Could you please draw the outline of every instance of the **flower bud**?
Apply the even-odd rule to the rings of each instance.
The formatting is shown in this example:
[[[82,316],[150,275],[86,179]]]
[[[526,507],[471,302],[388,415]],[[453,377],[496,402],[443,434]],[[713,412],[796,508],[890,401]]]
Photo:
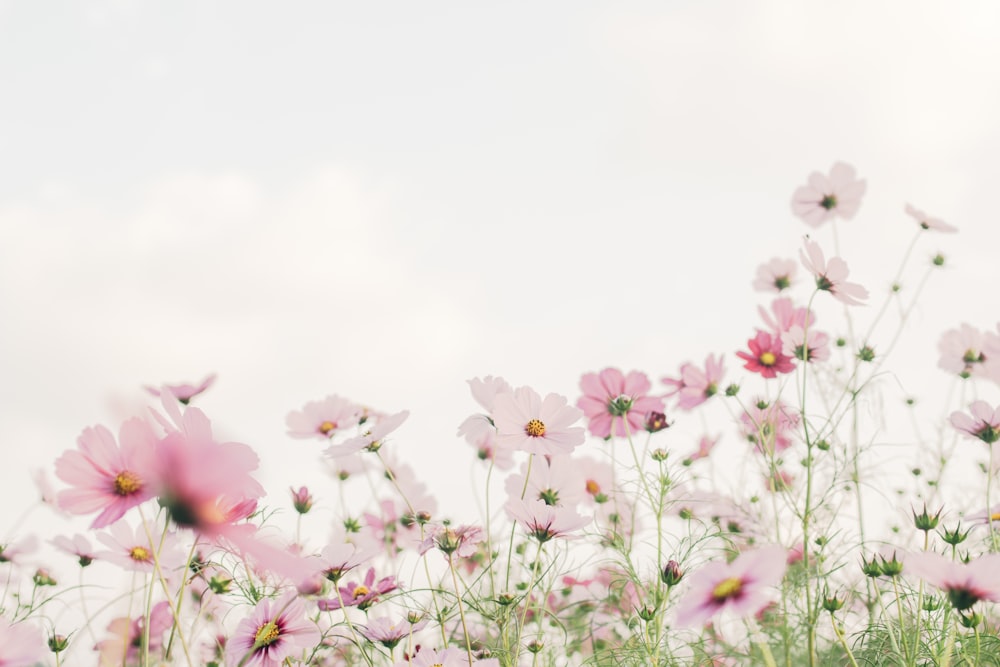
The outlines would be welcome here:
[[[293,505],[294,509],[300,514],[305,514],[309,512],[313,504],[314,499],[306,487],[302,486],[297,492],[294,488],[291,489]]]
[[[683,573],[678,563],[674,560],[670,560],[663,569],[661,573],[661,581],[670,588],[678,584],[683,578]]]

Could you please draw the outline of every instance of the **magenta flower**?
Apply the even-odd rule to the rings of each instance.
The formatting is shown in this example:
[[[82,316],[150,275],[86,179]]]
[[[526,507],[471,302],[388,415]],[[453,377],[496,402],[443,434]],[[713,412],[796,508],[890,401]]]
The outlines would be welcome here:
[[[679,603],[677,610],[677,627],[702,627],[715,615],[725,612],[739,618],[747,618],[762,610],[774,599],[773,590],[780,582],[786,569],[786,550],[779,546],[770,546],[743,553],[730,563],[712,562],[685,578],[689,583],[689,589]]]
[[[752,285],[755,290],[766,292],[780,292],[790,287],[794,279],[797,268],[796,263],[792,260],[774,258],[758,267],[756,278]]]
[[[915,575],[946,593],[953,607],[962,612],[971,607],[980,600],[1000,601],[1000,554],[987,554],[967,563],[956,563],[934,552],[921,552],[908,555],[904,561],[904,573]]]
[[[780,337],[758,330],[757,335],[748,341],[749,354],[742,351],[735,352],[737,356],[746,361],[744,368],[752,372],[756,372],[765,378],[774,378],[779,373],[791,373],[795,367],[790,357],[785,355],[782,350]]]
[[[950,419],[952,426],[961,431],[968,437],[978,439],[988,444],[992,444],[1000,440],[1000,407],[992,408],[985,401],[974,401],[970,406],[971,416],[965,413],[956,411],[951,414]]]
[[[533,499],[522,500],[514,497],[505,504],[505,509],[510,516],[521,524],[530,535],[542,543],[557,537],[564,537],[590,523],[591,519],[580,515],[570,507],[550,505],[541,500]]]
[[[806,269],[813,273],[816,280],[817,289],[828,292],[835,298],[848,305],[863,305],[861,299],[868,299],[869,293],[861,284],[846,282],[846,278],[849,274],[848,266],[845,261],[838,257],[833,257],[827,262],[822,251],[816,242],[805,240],[805,253],[800,249],[800,258]]]
[[[584,443],[585,435],[583,427],[572,426],[583,414],[580,410],[568,405],[565,397],[550,392],[543,401],[538,393],[528,387],[521,387],[511,393],[502,393],[495,396],[494,419],[497,429],[497,445],[508,449],[546,455],[568,454],[578,445]]]
[[[178,401],[185,405],[189,404],[190,400],[196,396],[204,392],[211,387],[216,378],[216,374],[211,374],[206,377],[197,385],[186,383],[163,385],[161,389],[146,385],[145,388],[152,396],[160,397],[164,390],[175,397]]]
[[[667,396],[678,395],[678,408],[689,410],[703,403],[716,394],[724,373],[723,356],[710,355],[706,358],[704,370],[690,363],[686,363],[681,366],[679,379],[665,377],[660,381],[673,388],[667,392]]]
[[[58,497],[59,506],[75,515],[100,511],[90,528],[101,528],[118,520],[131,508],[142,503],[154,494],[149,482],[151,471],[151,453],[156,447],[157,439],[148,423],[138,418],[125,421],[119,432],[120,448],[109,430],[102,426],[85,429],[77,441],[79,451],[68,450],[54,462],[56,475],[73,488],[61,492]]]
[[[801,326],[795,325],[782,335],[782,350],[784,354],[802,361],[809,362],[824,361],[829,359],[830,354],[829,345],[829,337],[824,333],[814,329],[809,329],[807,333]]]
[[[259,602],[251,615],[240,622],[233,635],[226,644],[226,664],[230,667],[281,667],[287,659],[302,658],[304,653],[315,647],[321,639],[321,634],[316,625],[307,619],[303,602],[292,592],[288,592],[278,599],[264,599]]]
[[[29,667],[39,664],[46,664],[49,652],[40,630],[33,626],[24,622],[13,624],[0,615],[0,667]]]
[[[791,204],[792,212],[809,225],[816,227],[827,221],[837,217],[848,220],[854,217],[860,206],[861,200],[866,190],[866,181],[857,179],[854,168],[842,162],[837,162],[832,168],[829,176],[816,172],[810,174],[807,185],[799,188],[794,192]]]
[[[378,418],[376,424],[360,436],[352,437],[337,445],[332,445],[323,452],[328,456],[336,458],[356,453],[363,450],[376,451],[383,443],[384,438],[397,429],[409,417],[409,411],[405,410],[395,414]]]
[[[286,423],[289,429],[287,434],[294,438],[303,439],[317,438],[325,441],[333,437],[337,432],[358,424],[362,414],[362,408],[346,399],[335,395],[331,395],[320,401],[308,402],[301,411],[292,411],[286,417]]]
[[[366,610],[380,600],[381,596],[399,588],[401,584],[392,576],[382,578],[376,582],[374,568],[370,568],[367,572],[363,583],[349,582],[345,587],[338,587],[340,597],[331,599],[317,601],[319,609],[325,611],[340,609],[342,598],[344,607],[356,606],[362,611]]]
[[[630,371],[626,377],[619,369],[607,368],[598,373],[586,373],[581,377],[580,387],[584,394],[576,403],[589,421],[589,430],[594,436],[607,439],[613,434],[618,437],[626,437],[639,432],[643,429],[646,415],[651,412],[664,412],[663,399],[647,395],[651,387],[648,377],[639,371]]]
[[[919,225],[924,230],[934,230],[946,233],[953,233],[958,231],[957,228],[939,219],[930,217],[922,211],[917,209],[909,204],[905,204],[905,213],[914,218]]]
[[[988,345],[987,334],[964,322],[959,328],[946,331],[941,337],[938,343],[938,348],[940,356],[938,364],[940,368],[965,378],[975,375],[987,375],[986,369],[987,356],[984,351]]]

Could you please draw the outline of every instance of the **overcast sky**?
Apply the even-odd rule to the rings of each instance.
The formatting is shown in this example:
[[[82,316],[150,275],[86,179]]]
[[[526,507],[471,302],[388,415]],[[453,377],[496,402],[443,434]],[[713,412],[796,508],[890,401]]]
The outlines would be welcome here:
[[[90,424],[116,426],[129,407],[143,400],[140,385],[220,376],[200,404],[226,435],[258,447],[271,493],[317,478],[312,466],[320,447],[285,437],[285,413],[334,392],[388,411],[412,410],[397,447],[437,488],[466,483],[470,450],[454,436],[456,425],[475,408],[464,381],[488,373],[576,399],[579,374],[609,366],[644,370],[657,380],[687,361],[724,352],[735,380],[735,357],[758,323],[751,284],[756,266],[772,256],[794,257],[808,228],[790,215],[789,198],[810,173],[847,160],[869,184],[859,218],[843,226],[841,243],[855,278],[881,297],[914,228],[901,210],[907,201],[961,228],[961,235],[925,239],[916,261],[943,250],[950,264],[929,287],[906,343],[925,360],[933,383],[937,336],[964,321],[991,328],[999,318],[997,193],[1000,180],[1000,5],[994,2],[550,2],[510,3],[18,2],[0,0],[0,437],[5,450],[4,499],[23,507],[36,494],[24,471],[50,464]],[[680,424],[675,446],[690,451],[693,428]],[[829,244],[829,229],[813,235]]]

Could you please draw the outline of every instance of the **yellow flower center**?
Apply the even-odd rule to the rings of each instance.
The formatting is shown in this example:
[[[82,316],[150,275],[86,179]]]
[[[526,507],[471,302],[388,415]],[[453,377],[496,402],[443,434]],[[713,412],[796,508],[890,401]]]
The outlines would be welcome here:
[[[328,421],[324,421],[318,426],[318,431],[324,435],[329,435],[329,433],[336,429],[338,425],[334,422]]]
[[[768,366],[772,366],[776,361],[776,356],[771,351],[766,351],[760,355],[759,360],[763,365]]]
[[[114,490],[117,495],[122,496],[127,496],[135,493],[141,489],[142,485],[141,479],[133,472],[126,470],[121,472],[115,477],[114,484]]]
[[[134,561],[141,562],[146,562],[150,560],[151,556],[150,551],[141,546],[135,546],[129,551],[129,555]]]
[[[546,428],[543,422],[537,419],[531,419],[526,426],[525,429],[526,434],[531,437],[540,437],[544,436],[546,432]]]
[[[742,586],[742,582],[739,578],[731,577],[720,582],[712,591],[712,595],[715,600],[720,602],[736,596],[740,593]]]
[[[259,627],[254,637],[254,646],[259,647],[268,646],[276,642],[280,638],[281,631],[273,621],[270,621]]]
[[[357,599],[369,594],[370,593],[370,589],[363,585],[360,585],[355,588],[353,595],[355,599]]]
[[[596,495],[601,492],[600,485],[594,480],[588,479],[585,486],[587,493],[591,495]]]

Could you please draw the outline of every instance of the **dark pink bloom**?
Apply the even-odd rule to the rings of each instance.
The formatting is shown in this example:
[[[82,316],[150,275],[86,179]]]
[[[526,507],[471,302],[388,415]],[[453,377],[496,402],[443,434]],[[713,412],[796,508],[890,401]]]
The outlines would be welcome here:
[[[961,431],[968,437],[979,439],[988,444],[992,444],[1000,440],[1000,407],[992,408],[985,401],[974,401],[970,406],[971,416],[965,413],[956,411],[951,414],[950,419],[952,426]]]
[[[962,611],[971,607],[979,600],[1000,601],[1000,554],[988,554],[966,563],[954,562],[932,551],[909,554],[904,560],[904,573],[915,575],[946,593],[950,602],[957,610]]]
[[[702,627],[715,615],[726,612],[738,618],[746,618],[754,615],[766,607],[774,598],[774,587],[780,583],[786,568],[786,550],[779,546],[770,546],[743,553],[730,563],[713,562],[706,565],[686,578],[689,583],[689,589],[679,603],[677,610],[677,627]]]
[[[358,424],[362,414],[362,408],[346,399],[333,394],[320,401],[308,402],[301,411],[292,411],[286,417],[286,423],[289,428],[288,433],[291,437],[301,439],[317,438],[323,440],[327,440],[331,438],[338,432]]]
[[[12,624],[5,617],[0,617],[0,667],[29,667],[39,664],[47,664],[49,652],[48,648],[40,630],[26,622]]]
[[[746,361],[744,368],[753,372],[758,372],[763,378],[774,378],[779,373],[791,373],[795,367],[790,357],[785,355],[782,350],[780,337],[758,330],[757,335],[748,341],[749,354],[742,351],[736,352],[737,356]]]
[[[400,584],[393,576],[383,578],[375,582],[375,568],[370,568],[366,574],[364,581],[360,584],[356,582],[349,582],[346,586],[338,588],[345,607],[355,606],[364,611],[379,601],[383,595],[399,588]],[[341,598],[326,599],[317,601],[319,609],[325,611],[341,609]]]
[[[526,529],[528,533],[540,542],[545,542],[556,537],[565,537],[569,534],[591,523],[592,519],[579,515],[573,508],[546,504],[543,500],[531,499],[523,500],[515,498],[509,500],[505,505],[505,509],[510,516],[517,521]]]
[[[497,428],[497,445],[505,448],[546,455],[568,454],[585,440],[584,428],[572,425],[582,417],[582,411],[568,405],[565,397],[550,392],[543,400],[538,393],[528,387],[521,387],[511,393],[501,393],[496,396],[493,418]]]
[[[957,228],[939,219],[930,217],[922,211],[917,209],[910,204],[906,204],[904,209],[907,214],[916,220],[916,221],[923,230],[934,230],[946,233],[953,233],[958,231]]]
[[[251,615],[240,622],[233,635],[226,644],[226,665],[250,667],[281,667],[287,658],[300,658],[319,643],[321,636],[319,629],[306,616],[303,602],[292,592],[288,592],[278,599],[264,599],[259,602]]]
[[[758,291],[768,292],[773,291],[780,292],[790,287],[794,279],[797,268],[797,264],[792,260],[786,260],[773,257],[770,261],[758,267],[756,278],[753,283],[753,288]]]
[[[580,387],[584,395],[578,400],[577,405],[589,421],[589,430],[595,437],[608,438],[613,434],[619,438],[643,431],[646,415],[651,412],[663,412],[665,408],[662,398],[647,395],[651,387],[648,377],[639,371],[630,371],[627,376],[616,368],[607,368],[598,373],[588,373],[581,376]]]
[[[109,430],[102,426],[85,429],[78,440],[78,451],[67,451],[55,461],[56,476],[74,488],[60,492],[58,498],[59,506],[72,514],[85,514],[100,511],[90,528],[101,528],[118,520],[131,508],[153,496],[153,489],[150,484],[152,453],[156,446],[157,439],[151,427],[143,419],[130,419],[122,425],[119,435],[120,448]]]
[[[710,355],[706,358],[704,370],[691,363],[686,363],[681,366],[679,379],[664,377],[661,381],[673,389],[667,391],[667,396],[678,395],[678,408],[689,410],[703,403],[716,394],[724,373],[723,355]]]
[[[846,282],[849,272],[847,264],[844,260],[838,257],[833,257],[827,262],[821,249],[816,243],[808,240],[805,243],[805,253],[800,249],[800,258],[805,268],[813,274],[816,280],[817,289],[828,292],[835,298],[848,305],[863,305],[861,299],[868,299],[869,293],[861,284]]]
[[[197,385],[186,383],[163,385],[161,389],[146,385],[145,389],[154,396],[160,397],[164,390],[175,397],[181,403],[187,405],[191,399],[207,390],[214,382],[216,378],[216,374],[210,374]]]
[[[816,227],[827,221],[837,217],[847,220],[853,218],[857,212],[866,189],[866,181],[857,179],[854,168],[842,162],[837,162],[832,168],[829,176],[816,172],[810,174],[807,185],[799,188],[794,192],[791,204],[792,212],[809,225]]]

